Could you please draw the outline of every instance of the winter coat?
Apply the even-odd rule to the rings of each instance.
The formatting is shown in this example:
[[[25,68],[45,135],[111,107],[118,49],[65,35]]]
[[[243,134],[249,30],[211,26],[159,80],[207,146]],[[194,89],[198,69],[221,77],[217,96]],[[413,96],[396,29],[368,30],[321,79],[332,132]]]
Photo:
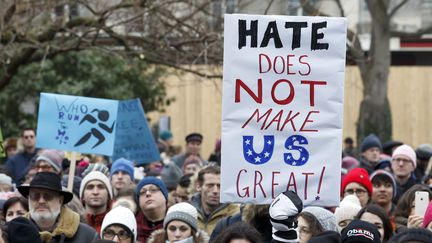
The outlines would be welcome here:
[[[86,224],[80,223],[80,216],[76,213],[70,209],[65,206],[62,206],[56,227],[52,232],[44,231],[40,232],[40,236],[43,243],[75,243],[92,242],[97,239],[99,239],[97,232],[92,228]],[[30,218],[30,214],[27,214],[25,217]]]
[[[162,228],[163,226],[163,220],[161,221],[152,223],[147,220],[142,212],[138,212],[136,216],[137,226],[137,241],[140,242],[145,243],[152,233],[152,232]]]
[[[218,222],[210,237],[211,242],[225,229],[231,225],[235,223],[243,221],[248,223],[260,232],[262,239],[266,242],[270,242],[272,239],[272,226],[270,222],[270,218],[269,213],[268,206],[247,204],[241,210],[241,212],[235,215],[231,216],[224,217],[223,219]]]
[[[236,214],[240,212],[240,208],[238,204],[220,204],[220,206],[206,217],[201,205],[201,196],[199,192],[193,196],[191,200],[191,204],[197,209],[198,213],[198,228],[204,230],[209,235],[211,235],[218,221],[223,218],[227,216],[231,216]]]
[[[166,240],[165,234],[166,236],[166,231],[163,229],[159,229],[161,230],[154,231],[151,235],[147,242],[148,243],[165,243],[167,239]],[[208,234],[204,231],[199,229],[197,233],[197,236],[196,241],[192,242],[195,243],[205,243],[209,242],[209,238]]]

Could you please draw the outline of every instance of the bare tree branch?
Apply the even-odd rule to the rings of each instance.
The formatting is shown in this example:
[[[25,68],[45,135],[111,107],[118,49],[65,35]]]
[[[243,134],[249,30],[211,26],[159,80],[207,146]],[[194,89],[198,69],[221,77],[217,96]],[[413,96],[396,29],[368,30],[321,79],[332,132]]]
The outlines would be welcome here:
[[[267,6],[264,12],[264,15],[267,15],[269,10],[270,10],[271,7],[274,1],[275,0],[270,0],[270,1]]]
[[[345,13],[341,2],[340,0],[335,0],[336,3],[338,7],[340,14],[341,17],[345,17]]]
[[[390,11],[389,16],[391,19],[396,13],[396,12],[408,2],[408,0],[404,0],[402,1]]]

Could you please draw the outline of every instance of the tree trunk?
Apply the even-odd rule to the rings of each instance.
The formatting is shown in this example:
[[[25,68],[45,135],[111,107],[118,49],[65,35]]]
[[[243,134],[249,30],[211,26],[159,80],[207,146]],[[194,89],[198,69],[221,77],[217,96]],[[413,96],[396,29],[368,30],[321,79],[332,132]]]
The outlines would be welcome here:
[[[390,43],[390,19],[385,9],[375,6],[369,6],[372,18],[371,44],[366,65],[360,66],[362,75],[363,89],[363,100],[360,106],[360,111],[357,126],[357,144],[360,144],[364,137],[371,133],[375,134],[384,142],[391,139],[392,131],[392,124],[390,107],[387,95],[388,85],[388,75],[391,62]]]

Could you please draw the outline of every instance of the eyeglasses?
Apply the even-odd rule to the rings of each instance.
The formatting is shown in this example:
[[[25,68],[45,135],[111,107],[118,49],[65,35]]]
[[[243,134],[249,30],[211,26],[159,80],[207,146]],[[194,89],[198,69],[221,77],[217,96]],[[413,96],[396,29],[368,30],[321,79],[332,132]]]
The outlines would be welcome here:
[[[363,189],[348,189],[344,191],[346,192],[345,193],[349,195],[353,195],[355,193],[357,195],[362,195],[366,193],[367,191]]]
[[[54,198],[58,196],[57,194],[53,192],[47,193],[34,192],[30,192],[29,195],[30,199],[33,201],[39,201],[41,197],[43,197],[45,201],[50,201],[54,199]]]
[[[140,195],[146,195],[148,191],[149,192],[151,193],[149,194],[153,194],[160,191],[160,189],[158,188],[150,188],[148,189],[144,188],[140,191]]]
[[[403,162],[403,164],[407,164],[412,162],[411,160],[403,158],[396,158],[391,160],[393,161],[391,162],[395,162],[398,163]]]
[[[31,139],[35,137],[32,135],[27,135],[23,137],[25,138],[23,139],[27,139],[31,138]]]
[[[118,232],[117,233],[112,230],[105,230],[103,233],[103,238],[105,239],[112,240],[116,236],[121,240],[125,240],[130,238],[131,236],[131,235],[128,231],[122,230]]]

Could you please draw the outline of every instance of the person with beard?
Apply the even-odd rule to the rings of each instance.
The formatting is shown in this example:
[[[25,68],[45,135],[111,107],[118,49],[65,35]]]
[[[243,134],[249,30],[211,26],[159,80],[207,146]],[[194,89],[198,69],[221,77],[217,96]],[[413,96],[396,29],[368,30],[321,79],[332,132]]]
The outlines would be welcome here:
[[[240,212],[240,207],[236,204],[220,203],[220,167],[215,165],[216,166],[209,166],[205,167],[199,171],[196,184],[196,189],[198,192],[194,194],[191,200],[191,204],[198,210],[198,228],[205,230],[208,235],[211,235],[219,220],[225,217],[234,215]]]
[[[98,238],[97,232],[89,226],[80,222],[80,215],[65,206],[65,204],[72,200],[73,194],[70,192],[62,190],[61,179],[58,175],[50,172],[41,172],[36,174],[30,185],[19,186],[18,190],[24,197],[28,199],[29,205],[29,213],[24,215],[35,223],[39,230],[39,234],[41,238],[42,242],[48,242],[55,243],[59,242],[70,243],[74,243],[91,242]]]
[[[86,175],[83,179],[80,186],[80,198],[82,203],[85,208],[86,212],[86,222],[98,232],[99,232],[101,228],[103,220],[105,216],[111,208],[112,188],[108,178],[102,173],[98,171],[93,171]]]

